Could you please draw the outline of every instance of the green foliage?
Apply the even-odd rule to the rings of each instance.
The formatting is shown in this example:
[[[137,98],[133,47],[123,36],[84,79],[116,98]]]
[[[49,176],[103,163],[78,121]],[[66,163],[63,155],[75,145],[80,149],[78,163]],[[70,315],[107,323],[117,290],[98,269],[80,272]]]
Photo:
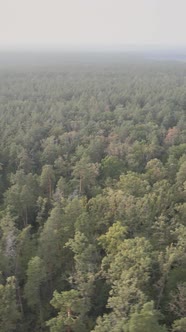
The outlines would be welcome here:
[[[127,325],[126,331],[129,332],[145,332],[143,331],[150,332],[165,332],[168,330],[164,327],[160,326],[159,321],[158,323],[159,313],[155,310],[154,309],[153,302],[148,302],[150,303],[145,303],[143,307],[139,313],[137,312],[131,315],[130,319]]]
[[[99,171],[99,165],[96,163],[90,163],[88,158],[84,157],[78,162],[77,162],[75,166],[73,171],[73,175],[79,182],[79,192],[80,194],[85,193],[90,189],[90,186],[93,186],[95,183],[97,175],[98,177]]]
[[[10,188],[6,191],[5,196],[5,203],[12,215],[19,217],[25,227],[27,226],[29,222],[33,222],[34,212],[37,197],[38,187],[37,179],[37,175],[33,175],[30,173],[26,175],[23,170],[18,170],[15,174],[11,174],[11,184]]]
[[[54,318],[47,322],[47,326],[49,326],[51,332],[65,331],[69,330],[70,331],[78,331],[76,332],[84,331],[83,315],[84,309],[85,311],[83,300],[79,295],[79,292],[75,290],[69,290],[71,291],[66,291],[61,293],[61,294],[56,291],[55,291],[53,295],[53,299],[51,301],[52,307],[53,305],[55,309],[59,310],[58,317]]]
[[[109,228],[107,233],[104,235],[100,236],[99,241],[99,242],[103,248],[104,248],[107,253],[115,255],[118,249],[118,246],[120,246],[125,238],[126,238],[127,230],[127,228],[122,226],[121,223],[120,221],[116,222]]]
[[[40,305],[40,293],[42,284],[46,279],[46,273],[43,262],[38,256],[36,256],[30,260],[28,264],[27,277],[27,282],[25,286],[25,296],[27,300],[29,306],[33,308],[38,305]]]
[[[53,169],[54,168],[50,165],[44,165],[42,169],[42,172],[40,178],[40,185],[45,195],[47,195],[49,199],[51,199],[53,194],[54,189],[55,175]]]
[[[115,156],[106,156],[101,162],[101,173],[103,178],[106,179],[110,177],[111,178],[115,178],[117,179],[124,169],[123,164],[124,163]]]
[[[55,65],[27,66],[0,68],[0,257],[1,283],[0,330],[20,332],[47,331],[82,332],[97,331],[101,332],[168,331],[185,331],[186,221],[186,140],[185,115],[186,105],[185,80],[186,64],[179,63],[135,61],[114,55],[110,58],[106,55],[94,57],[87,54],[86,59],[83,55],[55,57]]]
[[[17,304],[16,297],[16,282],[15,277],[8,277],[5,285],[1,284],[0,285],[0,331],[3,332],[17,331],[17,328],[21,315],[19,311],[19,308]]]
[[[120,178],[120,180],[117,185],[118,185],[119,189],[120,189],[126,194],[135,196],[139,197],[143,197],[146,193],[148,193],[150,189],[149,182],[148,182],[144,179],[137,173],[133,172],[129,172],[125,175],[121,175]]]
[[[183,318],[179,320],[177,320],[174,322],[172,332],[185,332],[186,330],[186,317]]]

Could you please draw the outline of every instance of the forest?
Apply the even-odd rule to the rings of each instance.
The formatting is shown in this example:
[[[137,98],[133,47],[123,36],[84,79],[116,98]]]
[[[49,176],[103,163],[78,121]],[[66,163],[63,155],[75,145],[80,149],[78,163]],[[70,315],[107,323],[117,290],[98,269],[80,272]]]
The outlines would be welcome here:
[[[0,332],[186,332],[186,62],[144,60],[117,56],[66,56],[58,55],[57,59],[49,61],[20,62],[16,65],[0,65]]]

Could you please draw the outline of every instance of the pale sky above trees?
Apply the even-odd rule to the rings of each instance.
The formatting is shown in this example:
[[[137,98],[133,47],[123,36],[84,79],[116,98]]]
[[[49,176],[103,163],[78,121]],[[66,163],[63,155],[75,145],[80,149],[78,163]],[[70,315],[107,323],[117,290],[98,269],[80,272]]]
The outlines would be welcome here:
[[[186,0],[0,0],[0,47],[9,46],[36,46],[41,45],[45,46],[80,45],[117,45],[121,44],[154,45],[186,45],[186,22],[185,18],[186,8]]]

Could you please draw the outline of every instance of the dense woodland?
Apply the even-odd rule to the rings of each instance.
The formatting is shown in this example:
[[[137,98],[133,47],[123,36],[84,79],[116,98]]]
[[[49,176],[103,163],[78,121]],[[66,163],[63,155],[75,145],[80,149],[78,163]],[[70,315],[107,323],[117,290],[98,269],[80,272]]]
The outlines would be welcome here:
[[[186,332],[186,63],[134,60],[98,57],[88,59],[68,60],[35,65],[1,66],[0,71],[0,283],[0,332],[149,332]]]

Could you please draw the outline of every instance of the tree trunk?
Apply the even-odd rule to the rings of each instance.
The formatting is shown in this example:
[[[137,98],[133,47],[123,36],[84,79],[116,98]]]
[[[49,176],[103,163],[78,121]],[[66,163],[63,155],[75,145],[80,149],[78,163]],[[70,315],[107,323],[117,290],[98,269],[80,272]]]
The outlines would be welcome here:
[[[67,311],[67,317],[70,318],[72,313],[70,308],[68,308]],[[69,325],[67,328],[67,332],[71,332],[71,328]]]
[[[79,189],[80,195],[82,191],[82,178],[80,177]]]

